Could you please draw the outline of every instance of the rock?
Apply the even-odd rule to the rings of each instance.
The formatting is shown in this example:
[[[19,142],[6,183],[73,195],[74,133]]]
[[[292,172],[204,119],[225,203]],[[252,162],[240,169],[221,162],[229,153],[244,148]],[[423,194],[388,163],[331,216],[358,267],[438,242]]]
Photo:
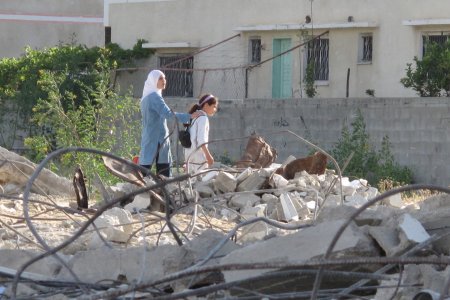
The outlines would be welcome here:
[[[222,259],[221,263],[226,264],[230,264],[242,262],[251,263],[278,262],[292,263],[299,262],[324,254],[330,242],[339,228],[346,221],[340,220],[336,221],[324,222],[283,237],[277,237],[257,243],[252,244],[238,250],[234,251]],[[370,256],[378,254],[374,246],[368,238],[359,229],[354,223],[345,230],[334,248],[333,253],[334,256],[352,255],[361,256],[367,255]],[[244,271],[223,271],[226,282],[245,279],[260,275],[269,270],[246,270]]]

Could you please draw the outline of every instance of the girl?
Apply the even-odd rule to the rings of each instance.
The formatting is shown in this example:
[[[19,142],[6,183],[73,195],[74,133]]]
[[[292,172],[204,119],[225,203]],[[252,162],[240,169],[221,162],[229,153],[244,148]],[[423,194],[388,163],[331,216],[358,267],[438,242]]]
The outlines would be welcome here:
[[[195,172],[210,166],[214,163],[214,159],[209,150],[207,142],[209,141],[209,121],[208,116],[212,116],[216,113],[218,106],[218,98],[209,93],[201,97],[198,103],[193,105],[189,111],[189,114],[194,114],[195,112],[199,112],[200,116],[194,119],[192,122],[189,130],[192,144],[190,148],[185,148],[185,159],[188,172]]]

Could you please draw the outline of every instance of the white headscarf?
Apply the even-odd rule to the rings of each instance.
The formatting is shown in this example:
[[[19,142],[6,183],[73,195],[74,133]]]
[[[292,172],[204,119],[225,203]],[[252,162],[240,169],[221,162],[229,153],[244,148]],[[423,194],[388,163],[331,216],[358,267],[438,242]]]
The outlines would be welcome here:
[[[164,76],[163,72],[159,70],[152,70],[148,75],[144,85],[143,92],[141,100],[151,93],[155,92],[162,96],[162,89],[158,89],[157,86],[158,81],[160,77],[160,76]]]

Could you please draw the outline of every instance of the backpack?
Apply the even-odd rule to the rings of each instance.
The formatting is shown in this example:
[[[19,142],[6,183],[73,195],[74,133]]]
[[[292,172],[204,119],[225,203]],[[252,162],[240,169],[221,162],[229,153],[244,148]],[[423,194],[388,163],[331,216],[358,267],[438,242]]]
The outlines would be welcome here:
[[[192,125],[193,125],[197,118],[192,121],[194,122],[188,124],[185,129],[179,131],[178,134],[178,138],[181,144],[184,148],[189,148],[192,146],[190,133],[189,130]]]

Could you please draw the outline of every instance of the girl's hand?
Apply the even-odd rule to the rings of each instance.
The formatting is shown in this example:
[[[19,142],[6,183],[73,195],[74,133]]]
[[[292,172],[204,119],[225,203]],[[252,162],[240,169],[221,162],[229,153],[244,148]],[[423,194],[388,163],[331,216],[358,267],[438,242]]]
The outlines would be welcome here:
[[[214,158],[210,155],[209,155],[206,157],[208,165],[211,166],[212,166],[214,162]]]

